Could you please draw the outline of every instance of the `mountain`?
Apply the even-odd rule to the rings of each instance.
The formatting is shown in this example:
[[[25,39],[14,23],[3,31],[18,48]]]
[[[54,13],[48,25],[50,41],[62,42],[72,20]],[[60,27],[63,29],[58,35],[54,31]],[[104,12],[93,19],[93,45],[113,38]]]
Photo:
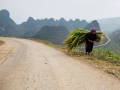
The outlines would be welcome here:
[[[40,23],[36,20],[35,20],[31,17],[29,17],[27,21],[22,23],[22,24],[19,25],[20,28],[23,34],[22,36],[25,37],[29,37],[34,35],[41,27],[42,26],[38,24]]]
[[[84,29],[91,30],[92,28],[96,28],[96,30],[101,30],[98,22],[96,21],[98,20],[95,20],[93,21],[87,25]]]
[[[102,47],[104,48],[108,48],[117,54],[120,55],[120,50],[119,52],[120,44],[120,38],[119,40],[120,36],[120,17],[117,17],[113,18],[106,18],[97,20],[100,25],[101,29],[103,30],[105,34],[108,34],[108,37],[110,38],[110,42],[106,45]]]
[[[75,28],[85,28],[90,30],[90,29],[94,27],[95,28],[100,29],[100,27],[97,21],[95,20],[90,23],[89,23],[85,20],[81,20],[77,19],[73,20],[71,19],[68,21],[67,21],[63,18],[62,18],[59,20],[54,20],[53,18],[47,19],[47,18],[39,20],[40,19],[35,20],[34,18],[30,17],[26,20],[28,21],[22,23],[18,25],[10,18],[10,13],[6,10],[1,10],[0,13],[0,35],[15,36],[19,36],[28,38],[31,37],[39,39],[46,40],[55,44],[62,45],[65,38],[69,32],[70,31],[74,29]]]
[[[24,37],[28,37],[32,36],[44,26],[48,25],[49,26],[65,26],[69,31],[75,28],[83,28],[88,24],[86,20],[79,21],[81,20],[77,19],[74,21],[70,19],[71,20],[67,21],[63,18],[62,18],[59,20],[54,20],[53,18],[47,19],[47,18],[39,20],[40,19],[35,20],[31,17],[29,17],[27,21],[22,23],[22,24],[19,25],[19,26],[24,34],[23,35]]]
[[[75,28],[83,28],[89,23],[85,20],[80,21],[79,19],[75,19],[74,21],[71,19],[68,20],[70,21],[66,21],[64,18],[60,18],[62,19],[56,21],[57,26],[58,25],[61,25],[67,27],[67,28],[69,31],[74,29]]]
[[[53,18],[47,19],[47,18],[39,20],[40,19],[35,20],[31,17],[29,17],[27,21],[22,23],[18,25],[10,18],[10,13],[6,10],[4,9],[0,11],[0,36],[5,35],[9,36],[13,36],[30,37],[39,39],[46,40],[55,44],[62,45],[65,38],[68,35],[69,31],[73,30],[75,28],[81,28],[90,30],[92,28],[96,28],[97,30],[101,30],[105,32],[110,34],[109,37],[112,40],[106,45],[102,47],[105,48],[109,48],[113,51],[120,55],[119,49],[120,47],[120,39],[119,41],[120,35],[120,17],[112,18],[107,18],[103,19],[95,20],[90,23],[89,23],[85,20],[81,20],[77,19],[73,20],[71,19],[68,21],[67,21],[63,18],[62,18],[59,20],[54,20]],[[106,36],[103,41],[104,44],[107,40]]]
[[[97,20],[100,25],[101,29],[107,33],[111,33],[117,29],[119,29],[120,27],[120,17],[117,17],[113,18],[109,18],[101,19]]]
[[[19,36],[28,37],[32,36],[37,32],[44,26],[48,25],[49,26],[65,26],[69,31],[75,28],[83,28],[89,23],[85,20],[81,20],[81,22],[79,19],[75,19],[74,22],[71,18],[69,21],[67,21],[63,18],[62,18],[59,20],[54,20],[53,18],[47,19],[47,18],[39,20],[40,19],[35,20],[31,17],[29,17],[27,21],[22,23],[19,25],[18,25],[10,18],[10,14],[7,10],[3,9],[5,10],[1,10],[0,13],[0,33],[1,31],[0,35],[4,35],[5,34],[9,36]]]
[[[1,10],[0,13],[0,35],[14,36],[21,36],[21,34],[20,30],[18,26],[10,17],[10,13],[8,11],[4,9],[5,10]]]
[[[106,45],[102,47],[108,49],[108,48],[117,54],[120,55],[120,49],[119,51],[120,47],[120,29],[118,29],[114,31],[107,36],[110,38],[110,42]]]
[[[62,45],[64,40],[65,40],[66,36],[68,35],[69,31],[65,26],[44,26],[32,37],[34,38],[48,41],[54,43],[52,44]]]
[[[68,34],[70,30],[69,30],[64,26],[63,25],[63,23],[60,23],[61,22],[65,22],[64,18],[63,20],[62,18],[59,22],[59,24],[63,26],[43,26],[33,37],[34,38],[35,38],[48,41],[54,43],[55,44],[62,45],[64,40],[65,40],[65,38]],[[100,27],[97,21],[95,21],[97,20],[93,21],[86,26],[87,29],[89,30],[94,27],[95,28],[98,30],[100,30]],[[78,22],[80,21],[78,20],[75,21],[76,23],[75,25],[79,25],[80,24],[76,22]],[[72,21],[71,19],[71,25],[74,21]],[[67,24],[64,23],[66,26]]]

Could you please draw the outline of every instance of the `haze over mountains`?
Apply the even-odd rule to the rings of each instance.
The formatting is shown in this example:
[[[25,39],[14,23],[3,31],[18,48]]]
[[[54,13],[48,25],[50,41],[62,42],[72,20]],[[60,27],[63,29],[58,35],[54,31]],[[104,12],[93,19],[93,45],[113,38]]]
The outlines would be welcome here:
[[[119,55],[120,55],[120,29],[118,29],[113,32],[109,34],[110,41],[109,44],[108,44],[102,48],[108,48],[113,51]]]
[[[120,28],[120,17],[117,17],[113,18],[108,18],[96,20],[99,22],[101,29],[107,33],[110,33]]]
[[[19,25],[14,22],[10,17],[10,15],[9,11],[5,10],[1,10],[0,13],[0,36],[6,35],[7,36],[13,36],[29,38],[35,38],[48,41],[55,44],[62,45],[65,38],[68,34],[69,32],[75,28],[81,28],[90,30],[90,29],[94,27],[95,28],[98,30],[101,30],[105,32],[106,33],[110,33],[110,35],[109,35],[112,41],[110,44],[105,47],[105,48],[107,47],[113,50],[114,51],[114,50],[118,53],[120,51],[118,51],[120,47],[120,43],[118,39],[120,38],[115,38],[116,36],[119,37],[120,31],[119,33],[120,23],[120,17],[113,18],[109,18],[97,20],[94,20],[89,23],[85,20],[81,20],[77,19],[73,21],[72,19],[68,21],[67,21],[63,18],[62,18],[59,20],[54,20],[53,18],[47,19],[47,18],[39,20],[40,19],[34,20],[34,18],[32,17],[28,17],[28,20],[20,24]],[[115,48],[113,49],[113,47],[117,47]]]
[[[9,36],[20,36],[21,34],[19,28],[19,27],[10,17],[9,18],[10,14],[7,10],[1,10],[0,13],[0,35],[5,35],[5,34]]]
[[[80,21],[79,19],[66,21],[64,18],[62,18],[59,20],[54,20],[53,18],[47,19],[48,18],[40,20],[39,19],[35,20],[31,17],[29,17],[27,21],[22,23],[19,25],[18,25],[10,18],[10,14],[9,11],[5,10],[1,10],[0,13],[0,35],[15,36],[17,36],[29,38],[29,37],[41,39],[51,41],[53,43],[58,44],[62,44],[63,41],[69,32],[71,30],[75,28],[82,28],[89,29],[89,30],[94,27],[95,28],[98,30],[100,30],[100,28],[99,23],[95,20],[90,23],[89,23],[85,20]],[[53,34],[54,32],[54,36]],[[44,39],[43,37],[44,35]],[[58,40],[56,40],[57,38]],[[59,36],[59,39],[58,38]]]

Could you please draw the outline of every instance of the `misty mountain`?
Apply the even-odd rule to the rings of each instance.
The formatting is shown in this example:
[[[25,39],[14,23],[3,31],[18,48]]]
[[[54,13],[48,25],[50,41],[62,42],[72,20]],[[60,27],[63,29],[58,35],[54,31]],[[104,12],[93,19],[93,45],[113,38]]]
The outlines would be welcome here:
[[[109,18],[101,19],[97,20],[100,25],[101,29],[107,33],[111,33],[116,30],[120,28],[120,17],[116,17],[114,18]]]
[[[94,25],[94,27],[99,27],[99,23],[98,25],[97,21],[94,21],[90,23],[87,23],[86,20],[84,20],[80,21],[79,19],[75,19],[74,22],[71,18],[69,21],[67,21],[63,18],[62,18],[59,20],[54,20],[53,18],[47,19],[47,18],[39,20],[40,19],[35,20],[31,17],[29,17],[27,21],[22,23],[18,25],[9,17],[10,15],[10,13],[6,10],[1,10],[0,15],[0,27],[1,25],[0,30],[1,30],[0,35],[2,35],[6,34],[8,36],[16,36],[27,37],[31,37],[39,39],[46,40],[55,44],[62,44],[63,42],[63,41],[69,32],[69,31],[74,29],[75,28],[82,28],[87,27],[87,29],[91,29]]]
[[[22,32],[21,34],[19,27],[10,17],[10,14],[7,10],[3,9],[5,10],[1,10],[0,13],[0,35],[14,36],[21,36]]]
[[[94,25],[95,23],[96,25],[94,26],[98,27],[97,22],[98,21],[94,22],[96,21],[91,22],[94,24],[93,25],[92,27],[90,23],[90,26],[89,23],[85,20],[81,20],[81,22],[79,19],[75,19],[74,22],[71,18],[69,21],[67,21],[63,18],[62,18],[59,20],[54,20],[53,18],[47,19],[47,18],[39,20],[40,19],[35,20],[31,17],[29,17],[27,21],[22,23],[18,25],[10,18],[10,13],[6,10],[1,10],[0,13],[0,35],[4,35],[5,34],[9,36],[19,36],[26,37],[30,37],[36,34],[42,27],[47,25],[50,26],[65,26],[69,31],[74,29],[75,28],[83,28],[88,27],[87,29],[90,29],[91,26],[91,29]],[[89,24],[89,27],[88,26]]]
[[[109,35],[110,40],[109,44],[108,44],[102,48],[108,48],[113,51],[119,55],[120,55],[120,29],[118,29],[116,30],[110,34]]]
[[[86,20],[79,21],[81,20],[77,19],[74,21],[70,19],[71,20],[67,21],[63,18],[62,18],[59,20],[54,20],[53,18],[47,19],[47,18],[39,20],[40,19],[35,20],[31,17],[29,17],[27,21],[22,23],[22,24],[19,25],[21,29],[24,33],[24,35],[22,35],[28,37],[33,35],[44,26],[48,25],[49,26],[65,26],[69,31],[75,28],[83,28],[88,24]]]
[[[70,21],[66,21],[64,18],[60,18],[62,19],[56,21],[56,24],[59,25],[67,27],[67,28],[69,31],[74,29],[75,28],[83,28],[89,23],[85,20],[80,21],[79,19],[75,19],[74,21],[71,19],[68,20]]]
[[[50,26],[46,25],[48,26],[44,26],[32,37],[34,38],[44,40],[51,42],[55,44],[62,45],[64,40],[65,40],[65,38],[68,34],[70,30],[69,30],[64,26],[63,25],[61,22],[61,24],[62,26],[58,25],[60,26]],[[97,28],[97,30],[100,30],[100,27],[97,21],[95,21],[97,20],[93,21],[86,26],[87,29],[90,30],[92,29],[90,28],[94,28],[92,27]],[[79,25],[77,23],[74,25]],[[63,21],[65,20],[63,19],[62,19]],[[76,23],[78,21],[77,19]],[[73,21],[70,22],[73,23]]]
[[[98,20],[95,20],[93,21],[87,25],[84,29],[89,30],[93,29],[91,28],[96,28],[96,30],[101,30],[98,22],[96,21]]]
[[[31,17],[29,17],[27,21],[22,23],[22,24],[19,25],[20,28],[22,32],[24,37],[26,37],[33,36],[41,27],[42,26],[38,24],[40,23],[36,20],[35,20]]]
[[[61,45],[63,44],[63,42],[68,34],[69,32],[69,30],[64,26],[44,26],[32,37],[34,38],[48,41],[54,44]]]
[[[27,21],[22,23],[19,25],[16,24],[10,17],[10,13],[6,10],[5,9],[0,11],[0,36],[4,35],[11,36],[31,37],[34,38],[45,40],[46,40],[55,44],[62,45],[65,38],[68,35],[69,31],[74,29],[75,28],[82,28],[90,30],[92,28],[97,28],[95,29],[99,30],[103,29],[102,30],[107,33],[110,32],[108,33],[112,32],[111,33],[109,36],[109,37],[111,40],[109,44],[103,47],[104,48],[109,48],[120,55],[119,49],[120,47],[120,39],[119,41],[120,35],[120,17],[113,18],[109,18],[103,19],[95,20],[89,23],[85,20],[81,20],[77,19],[73,20],[71,19],[68,21],[67,21],[63,18],[62,18],[59,20],[54,20],[53,18],[47,19],[47,18],[39,20],[40,19],[35,20],[31,17],[29,17]],[[104,38],[103,42],[106,42],[107,40],[107,38]]]
[[[98,30],[100,30],[100,27],[97,21],[95,20],[90,23],[86,22],[86,20],[84,20],[80,21],[79,19],[75,19],[74,22],[71,18],[69,21],[67,21],[63,18],[62,18],[59,20],[54,20],[53,18],[47,19],[47,18],[39,20],[40,19],[35,20],[31,17],[29,17],[27,21],[22,23],[18,25],[9,17],[10,15],[10,13],[6,10],[1,10],[0,15],[0,35],[4,35],[4,34],[8,36],[19,36],[28,38],[31,37],[35,38],[49,41],[55,44],[62,44],[63,42],[63,41],[69,32],[69,31],[74,29],[75,28],[82,28],[89,29],[89,30],[94,27],[95,28]]]

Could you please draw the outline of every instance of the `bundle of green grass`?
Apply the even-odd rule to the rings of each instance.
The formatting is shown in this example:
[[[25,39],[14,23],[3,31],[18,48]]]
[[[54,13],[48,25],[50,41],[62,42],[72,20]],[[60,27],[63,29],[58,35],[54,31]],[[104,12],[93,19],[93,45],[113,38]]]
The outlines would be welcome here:
[[[86,35],[86,34],[90,32],[89,30],[80,29],[76,28],[77,29],[72,30],[68,35],[66,39],[64,40],[64,44],[67,48],[69,52],[70,51],[74,48],[75,48],[85,43]],[[103,38],[103,32],[101,30],[97,30],[96,33],[96,42],[101,42]]]

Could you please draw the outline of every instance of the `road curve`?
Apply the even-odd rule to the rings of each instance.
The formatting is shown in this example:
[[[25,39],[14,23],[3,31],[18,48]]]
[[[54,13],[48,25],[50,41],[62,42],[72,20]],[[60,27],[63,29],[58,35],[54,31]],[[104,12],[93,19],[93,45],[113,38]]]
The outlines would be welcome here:
[[[110,41],[110,37],[109,39],[108,35],[105,35],[108,40],[106,43],[99,45],[93,47],[99,47],[107,45]]]
[[[0,40],[4,40],[5,44],[1,46],[0,47],[0,90],[120,90],[120,80],[118,79],[114,76],[110,74],[108,74],[96,68],[94,68],[88,65],[81,61],[75,59],[55,49],[45,45],[30,40],[11,38],[0,38]]]

